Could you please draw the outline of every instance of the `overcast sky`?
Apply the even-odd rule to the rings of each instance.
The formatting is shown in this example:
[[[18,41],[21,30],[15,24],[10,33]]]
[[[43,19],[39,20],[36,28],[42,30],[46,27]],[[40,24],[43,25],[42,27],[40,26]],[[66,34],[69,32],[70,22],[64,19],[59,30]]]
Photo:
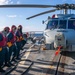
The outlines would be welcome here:
[[[26,20],[27,17],[34,15],[38,13],[52,9],[53,8],[0,8],[0,30],[2,30],[5,26],[9,26],[10,28],[14,23],[17,27],[20,23],[21,24],[23,25],[23,31],[43,31],[45,29],[46,25],[44,24],[43,26],[42,21],[42,20],[46,20],[48,16],[52,16],[52,14],[56,14],[61,12],[58,11],[51,13],[40,16],[29,20]],[[75,0],[0,0],[0,5],[5,4],[38,4],[53,5],[57,4],[70,3],[75,3]],[[75,12],[74,10],[73,13]]]

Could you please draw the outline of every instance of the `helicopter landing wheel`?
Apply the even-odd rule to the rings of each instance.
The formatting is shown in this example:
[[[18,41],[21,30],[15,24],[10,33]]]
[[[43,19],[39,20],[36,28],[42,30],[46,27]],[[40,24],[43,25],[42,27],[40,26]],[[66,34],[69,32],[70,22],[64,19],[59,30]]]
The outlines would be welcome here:
[[[51,44],[46,44],[46,48],[49,50],[54,50],[54,44],[53,43]]]
[[[54,43],[53,43],[51,44],[50,45],[50,50],[54,50]]]

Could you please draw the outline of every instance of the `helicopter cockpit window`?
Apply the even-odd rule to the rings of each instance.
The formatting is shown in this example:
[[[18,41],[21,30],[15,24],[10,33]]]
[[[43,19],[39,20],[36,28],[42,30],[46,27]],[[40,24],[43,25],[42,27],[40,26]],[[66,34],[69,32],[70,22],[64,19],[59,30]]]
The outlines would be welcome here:
[[[53,29],[57,28],[58,22],[58,20],[52,20],[48,22],[46,29]]]
[[[66,29],[67,21],[65,20],[61,20],[60,19],[58,28],[61,29]]]
[[[75,29],[75,20],[69,20],[68,23],[68,29]]]

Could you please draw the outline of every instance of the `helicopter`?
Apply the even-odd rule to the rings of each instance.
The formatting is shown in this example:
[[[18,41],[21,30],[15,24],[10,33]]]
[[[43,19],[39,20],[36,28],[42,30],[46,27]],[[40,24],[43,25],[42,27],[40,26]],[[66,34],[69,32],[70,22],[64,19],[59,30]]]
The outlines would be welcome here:
[[[53,6],[55,5],[51,6],[57,9],[54,9],[49,11],[43,12],[39,14],[32,16],[26,19],[30,19],[35,17],[41,15],[48,13],[55,12],[57,10],[64,10],[64,13],[62,14],[56,14],[51,17],[48,17],[48,20],[47,20],[42,22],[45,23],[47,21],[47,24],[45,25],[47,25],[45,30],[44,31],[44,35],[46,47],[48,49],[54,49],[55,48],[56,49],[60,46],[62,46],[63,49],[62,50],[66,49],[67,50],[71,51],[75,51],[74,49],[75,47],[75,39],[74,41],[75,37],[75,34],[74,36],[75,30],[75,14],[71,14],[71,11],[69,15],[68,12],[69,9],[72,10],[70,9],[75,10],[75,4],[69,4],[65,3],[67,4],[61,4]]]
[[[29,18],[25,18],[28,20],[38,16],[44,15],[45,14],[54,12],[58,10],[64,10],[64,13],[62,14],[56,14],[51,17],[48,17],[46,29],[44,31],[44,35],[43,33],[45,42],[47,48],[50,49],[54,49],[55,47],[55,49],[59,47],[60,46],[62,46],[63,49],[61,50],[67,49],[65,50],[71,51],[75,51],[74,49],[75,47],[75,39],[74,41],[75,37],[75,34],[74,36],[75,30],[75,14],[70,14],[72,13],[68,14],[68,10],[70,9],[71,10],[75,10],[75,4],[69,4],[65,3],[65,4],[50,5],[38,5],[34,4],[30,5],[32,4],[26,4],[28,5],[24,4],[10,5],[0,5],[0,8],[4,8],[15,7],[20,7],[24,8],[22,7],[31,8],[51,8],[51,7],[54,9],[47,11],[28,17]],[[42,22],[45,23],[45,21]]]

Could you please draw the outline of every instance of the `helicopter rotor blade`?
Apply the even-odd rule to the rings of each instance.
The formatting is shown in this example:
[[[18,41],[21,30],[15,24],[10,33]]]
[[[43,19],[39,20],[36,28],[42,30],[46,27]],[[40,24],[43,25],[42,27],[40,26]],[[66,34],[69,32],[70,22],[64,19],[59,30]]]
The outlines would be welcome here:
[[[14,4],[12,5],[0,5],[0,8],[12,8],[16,7],[17,8],[21,7],[24,8],[22,7],[31,8],[44,8],[55,7],[54,5],[43,5],[31,4]]]
[[[53,12],[59,9],[54,9],[52,10],[51,10],[40,13],[27,18],[26,17],[27,20],[38,16],[49,13]]]

